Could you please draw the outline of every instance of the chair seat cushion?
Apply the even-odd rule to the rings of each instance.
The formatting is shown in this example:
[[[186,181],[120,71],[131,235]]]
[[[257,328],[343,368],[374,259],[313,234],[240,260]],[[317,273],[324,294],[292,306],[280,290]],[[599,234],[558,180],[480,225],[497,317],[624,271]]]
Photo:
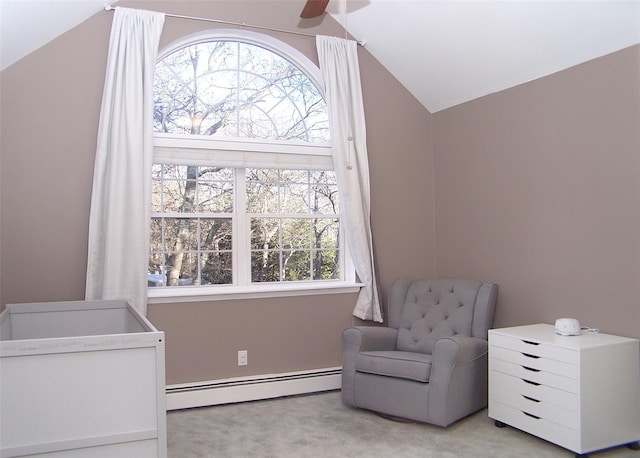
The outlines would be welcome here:
[[[356,371],[379,375],[387,376],[425,382],[429,381],[432,362],[432,356],[428,354],[402,351],[370,351],[366,352],[360,352],[356,357]]]

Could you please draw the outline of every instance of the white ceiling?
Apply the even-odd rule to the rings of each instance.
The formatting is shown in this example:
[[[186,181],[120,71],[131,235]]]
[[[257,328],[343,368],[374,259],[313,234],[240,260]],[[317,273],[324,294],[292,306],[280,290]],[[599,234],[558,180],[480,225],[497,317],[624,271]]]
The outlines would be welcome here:
[[[603,55],[640,43],[640,0],[348,0],[345,14],[343,0],[330,0],[329,11],[333,17],[344,25],[355,38],[366,43],[366,47],[431,113],[547,75]],[[0,71],[102,9],[110,0],[0,0]]]
[[[634,0],[546,0],[463,1],[459,0],[349,0],[351,12],[344,18],[339,14],[335,16],[357,40],[366,42],[367,49],[433,113],[449,107],[553,73],[624,48],[640,42],[640,0]],[[332,0],[331,8],[337,8],[336,0]]]

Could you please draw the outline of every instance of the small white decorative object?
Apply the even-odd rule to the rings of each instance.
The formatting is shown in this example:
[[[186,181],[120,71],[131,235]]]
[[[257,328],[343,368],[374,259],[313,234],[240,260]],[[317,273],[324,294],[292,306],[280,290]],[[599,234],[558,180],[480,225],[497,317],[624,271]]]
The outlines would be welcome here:
[[[581,334],[581,327],[580,323],[577,319],[569,318],[558,318],[555,323],[555,332],[560,335],[567,336],[575,336]]]

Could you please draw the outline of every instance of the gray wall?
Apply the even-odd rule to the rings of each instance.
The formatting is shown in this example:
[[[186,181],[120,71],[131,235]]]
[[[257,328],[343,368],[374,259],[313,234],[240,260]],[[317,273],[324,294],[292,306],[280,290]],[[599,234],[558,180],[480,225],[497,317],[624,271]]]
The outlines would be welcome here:
[[[560,317],[576,317],[585,325],[599,328],[605,332],[640,338],[640,46],[635,46],[535,81],[434,114],[437,253],[437,271],[443,275],[457,275],[496,280],[500,285],[500,299],[495,326],[553,321]]]

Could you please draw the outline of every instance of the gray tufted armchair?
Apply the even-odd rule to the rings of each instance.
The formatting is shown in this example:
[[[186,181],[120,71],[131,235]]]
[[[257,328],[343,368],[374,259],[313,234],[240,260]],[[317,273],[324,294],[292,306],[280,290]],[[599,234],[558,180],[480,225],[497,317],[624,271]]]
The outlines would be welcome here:
[[[389,292],[388,309],[388,327],[363,326],[351,327],[343,333],[342,399],[345,404],[378,412],[386,415],[444,426],[485,407],[487,403],[487,374],[488,331],[492,325],[498,290],[497,284],[455,279],[428,279],[412,281],[405,279],[397,279]]]

